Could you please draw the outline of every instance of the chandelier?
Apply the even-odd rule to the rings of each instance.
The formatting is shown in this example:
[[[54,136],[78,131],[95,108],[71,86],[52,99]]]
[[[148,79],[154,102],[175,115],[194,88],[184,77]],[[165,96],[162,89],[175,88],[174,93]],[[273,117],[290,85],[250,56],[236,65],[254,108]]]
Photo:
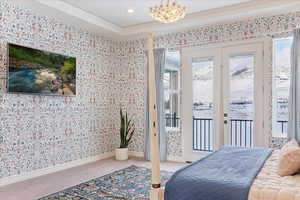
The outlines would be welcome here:
[[[171,23],[181,19],[185,17],[186,13],[186,7],[177,3],[176,4],[176,0],[161,0],[161,4],[158,6],[150,7],[150,13],[152,18],[161,22],[166,23]]]

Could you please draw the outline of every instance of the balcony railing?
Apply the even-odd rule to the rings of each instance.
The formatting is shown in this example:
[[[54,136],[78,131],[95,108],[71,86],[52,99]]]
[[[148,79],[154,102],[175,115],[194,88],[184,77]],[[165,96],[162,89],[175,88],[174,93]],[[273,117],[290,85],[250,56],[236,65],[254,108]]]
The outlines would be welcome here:
[[[277,121],[278,125],[279,125],[281,134],[286,134],[287,132],[288,125],[288,121]]]
[[[213,151],[213,132],[212,119],[206,118],[197,118],[193,117],[193,149],[197,151]],[[253,144],[253,120],[235,119],[230,119],[230,140],[231,138],[230,144],[233,146],[251,147]],[[281,129],[281,133],[284,134],[287,129],[287,121],[277,121]]]
[[[213,151],[213,127],[211,118],[197,118],[193,117],[193,150],[200,151]],[[230,145],[234,146],[251,147],[253,146],[253,120],[239,119],[230,119]],[[166,127],[179,127],[180,123],[180,118],[175,114],[166,114],[165,118],[166,120]],[[288,121],[277,121],[277,126],[280,130],[281,134],[285,134],[287,130]]]
[[[179,127],[180,120],[179,116],[178,118],[176,113],[172,113],[174,114],[166,114],[165,117],[166,122],[164,123],[166,123],[166,127],[171,127],[176,128],[174,127]]]
[[[213,144],[211,143],[213,142],[212,138],[213,128],[212,123],[212,119],[198,118],[193,118],[193,150],[202,151],[212,151]]]
[[[230,119],[230,140],[231,146],[237,146],[248,147],[252,147],[253,143],[253,133],[252,135],[253,127],[253,120],[248,120],[234,119]]]

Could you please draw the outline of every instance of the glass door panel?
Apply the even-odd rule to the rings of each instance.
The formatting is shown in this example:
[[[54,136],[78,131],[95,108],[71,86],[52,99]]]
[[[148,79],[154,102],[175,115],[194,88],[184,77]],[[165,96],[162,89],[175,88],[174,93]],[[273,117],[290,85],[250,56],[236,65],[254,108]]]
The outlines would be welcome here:
[[[263,131],[263,105],[264,101],[263,88],[263,69],[262,65],[263,61],[263,47],[261,43],[254,43],[252,44],[227,47],[223,49],[223,56],[222,60],[223,64],[223,94],[224,134],[224,141],[225,145],[246,147],[259,146],[264,146],[265,142],[265,137]]]
[[[213,58],[192,58],[192,68],[193,90],[193,150],[198,151],[212,151],[213,141],[213,127],[212,123],[213,119],[213,69],[214,65]]]
[[[254,103],[254,55],[244,55],[240,56],[233,56],[229,58],[229,81],[230,79],[229,87],[229,112],[230,140],[230,145],[235,146],[251,147],[253,143],[253,124],[255,108]]]

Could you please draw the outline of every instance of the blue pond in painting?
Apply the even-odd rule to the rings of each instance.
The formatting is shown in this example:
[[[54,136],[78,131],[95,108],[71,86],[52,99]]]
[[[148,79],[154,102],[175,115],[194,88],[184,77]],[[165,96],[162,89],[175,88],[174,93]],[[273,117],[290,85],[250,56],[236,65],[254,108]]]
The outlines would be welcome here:
[[[12,93],[46,94],[49,95],[76,95],[76,59],[71,57],[65,56],[43,51],[33,49],[16,45],[10,44],[9,47],[9,78],[8,91]]]

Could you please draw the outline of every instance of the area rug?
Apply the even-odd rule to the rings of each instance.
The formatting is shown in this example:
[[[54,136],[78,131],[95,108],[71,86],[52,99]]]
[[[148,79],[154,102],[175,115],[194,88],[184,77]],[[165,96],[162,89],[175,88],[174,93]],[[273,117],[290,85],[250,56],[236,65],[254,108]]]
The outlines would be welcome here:
[[[42,198],[39,200],[149,200],[149,191],[151,183],[151,170],[146,168],[133,165],[129,167],[95,179],[89,181],[56,193]],[[173,173],[172,172],[162,171],[161,174],[161,180],[163,186]]]

